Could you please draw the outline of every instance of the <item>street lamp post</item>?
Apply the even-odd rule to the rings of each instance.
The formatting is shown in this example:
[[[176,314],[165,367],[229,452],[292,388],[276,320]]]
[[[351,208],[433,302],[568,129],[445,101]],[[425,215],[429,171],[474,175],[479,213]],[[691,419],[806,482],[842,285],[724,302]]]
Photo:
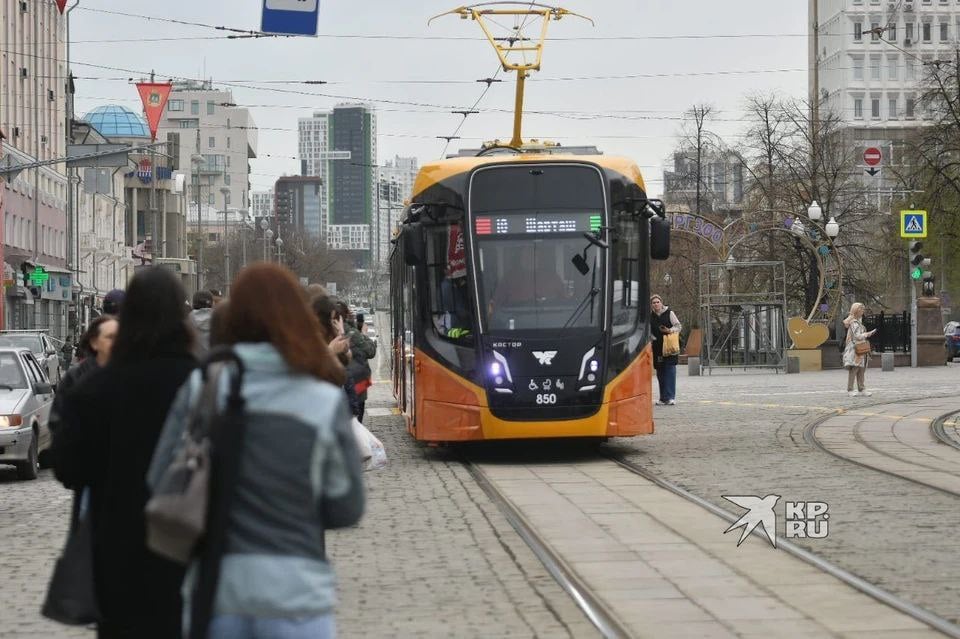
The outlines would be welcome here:
[[[264,262],[272,262],[271,253],[268,249],[269,243],[273,240],[274,234],[271,229],[266,229],[264,233]]]
[[[277,250],[277,260],[278,264],[282,264],[282,250],[284,243],[283,238],[277,237],[275,241],[276,246]]]
[[[227,232],[228,224],[227,219],[228,213],[227,208],[230,189],[223,186],[220,190],[223,196],[223,230],[222,239],[224,254],[224,286],[225,294],[229,296],[231,278],[230,263],[229,240]]]
[[[197,249],[197,268],[196,291],[201,290],[202,286],[203,258],[203,252],[204,248],[203,235],[201,227],[201,196],[200,167],[205,161],[202,155],[194,153],[191,157],[191,163],[195,169],[196,181],[196,211],[197,215],[196,230],[198,246]],[[134,229],[134,243],[136,243],[136,229]]]

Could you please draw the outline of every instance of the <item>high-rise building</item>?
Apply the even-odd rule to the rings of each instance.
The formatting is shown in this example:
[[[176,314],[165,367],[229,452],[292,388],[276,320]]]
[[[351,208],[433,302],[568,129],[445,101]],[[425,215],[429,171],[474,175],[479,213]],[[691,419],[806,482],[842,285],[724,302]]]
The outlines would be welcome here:
[[[298,123],[301,172],[304,176],[320,177],[322,185],[322,198],[320,216],[320,235],[330,247],[338,250],[371,251],[371,226],[374,222],[376,187],[375,173],[377,161],[376,115],[371,107],[361,104],[341,104],[326,112],[315,112],[310,118],[301,118]]]
[[[811,17],[810,57],[811,72],[811,97],[817,92],[821,110],[837,114],[849,128],[857,130],[856,139],[879,140],[896,138],[896,131],[918,126],[924,117],[917,104],[926,64],[938,59],[954,60],[960,34],[960,2],[952,0],[809,0]]]
[[[250,210],[249,160],[257,156],[257,128],[248,109],[234,105],[232,91],[215,89],[212,81],[175,83],[159,126],[161,137],[173,132],[179,136],[179,150],[178,165],[182,171],[191,175],[192,199],[196,199],[196,188],[199,178],[201,210],[204,218],[215,215],[226,209]],[[191,162],[196,155],[202,157],[203,162]]]
[[[274,192],[272,188],[264,191],[251,191],[251,206],[250,208],[253,219],[257,219],[265,217],[273,217],[274,213]]]
[[[47,328],[55,337],[62,338],[66,336],[68,311],[72,296],[71,271],[67,269],[67,219],[68,180],[61,163],[7,174],[2,187],[4,191],[3,246],[4,279],[15,283],[4,291],[3,320],[5,329]],[[0,22],[3,26],[3,46],[0,52],[0,125],[5,135],[0,166],[10,167],[63,157],[66,149],[66,20],[59,12],[55,2],[0,0]],[[30,289],[22,274],[41,265],[49,274],[49,285]]]
[[[284,234],[308,234],[316,238],[320,238],[320,221],[321,201],[323,196],[322,179],[315,176],[283,176],[278,179],[275,185],[276,200],[275,211],[278,217],[279,229]],[[285,219],[279,219],[280,215]]]

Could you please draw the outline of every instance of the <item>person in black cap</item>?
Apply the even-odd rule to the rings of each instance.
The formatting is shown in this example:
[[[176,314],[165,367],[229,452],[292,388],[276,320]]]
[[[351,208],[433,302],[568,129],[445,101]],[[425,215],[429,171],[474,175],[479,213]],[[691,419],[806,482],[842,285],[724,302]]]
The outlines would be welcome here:
[[[106,294],[103,301],[102,308],[104,314],[109,315],[118,316],[121,310],[125,295],[124,291],[119,289],[113,289]]]

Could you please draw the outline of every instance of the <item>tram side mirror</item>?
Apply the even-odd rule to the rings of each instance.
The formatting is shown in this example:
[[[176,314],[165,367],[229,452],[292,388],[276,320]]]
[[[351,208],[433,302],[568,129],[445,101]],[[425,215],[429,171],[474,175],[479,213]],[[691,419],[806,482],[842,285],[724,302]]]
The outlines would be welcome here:
[[[584,256],[580,254],[576,254],[571,260],[575,267],[582,275],[586,275],[590,272],[590,268]]]
[[[403,226],[403,244],[404,260],[407,265],[412,266],[422,265],[425,261],[425,245],[421,223],[413,222]]]
[[[670,223],[662,217],[653,217],[650,221],[650,258],[656,260],[667,260],[670,256]]]

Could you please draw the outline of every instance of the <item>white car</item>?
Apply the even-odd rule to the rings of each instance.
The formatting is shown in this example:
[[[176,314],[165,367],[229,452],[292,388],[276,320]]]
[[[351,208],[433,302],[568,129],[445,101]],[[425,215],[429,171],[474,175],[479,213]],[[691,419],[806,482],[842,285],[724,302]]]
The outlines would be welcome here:
[[[49,381],[54,385],[58,384],[62,376],[62,369],[58,350],[50,336],[41,331],[1,331],[0,336],[0,348],[12,347],[17,348],[28,348],[34,355],[37,361],[45,372]]]
[[[35,479],[38,475],[40,453],[50,446],[51,438],[48,426],[54,395],[53,387],[31,351],[26,348],[0,348],[0,464],[11,464],[16,467],[18,477],[22,479]]]

